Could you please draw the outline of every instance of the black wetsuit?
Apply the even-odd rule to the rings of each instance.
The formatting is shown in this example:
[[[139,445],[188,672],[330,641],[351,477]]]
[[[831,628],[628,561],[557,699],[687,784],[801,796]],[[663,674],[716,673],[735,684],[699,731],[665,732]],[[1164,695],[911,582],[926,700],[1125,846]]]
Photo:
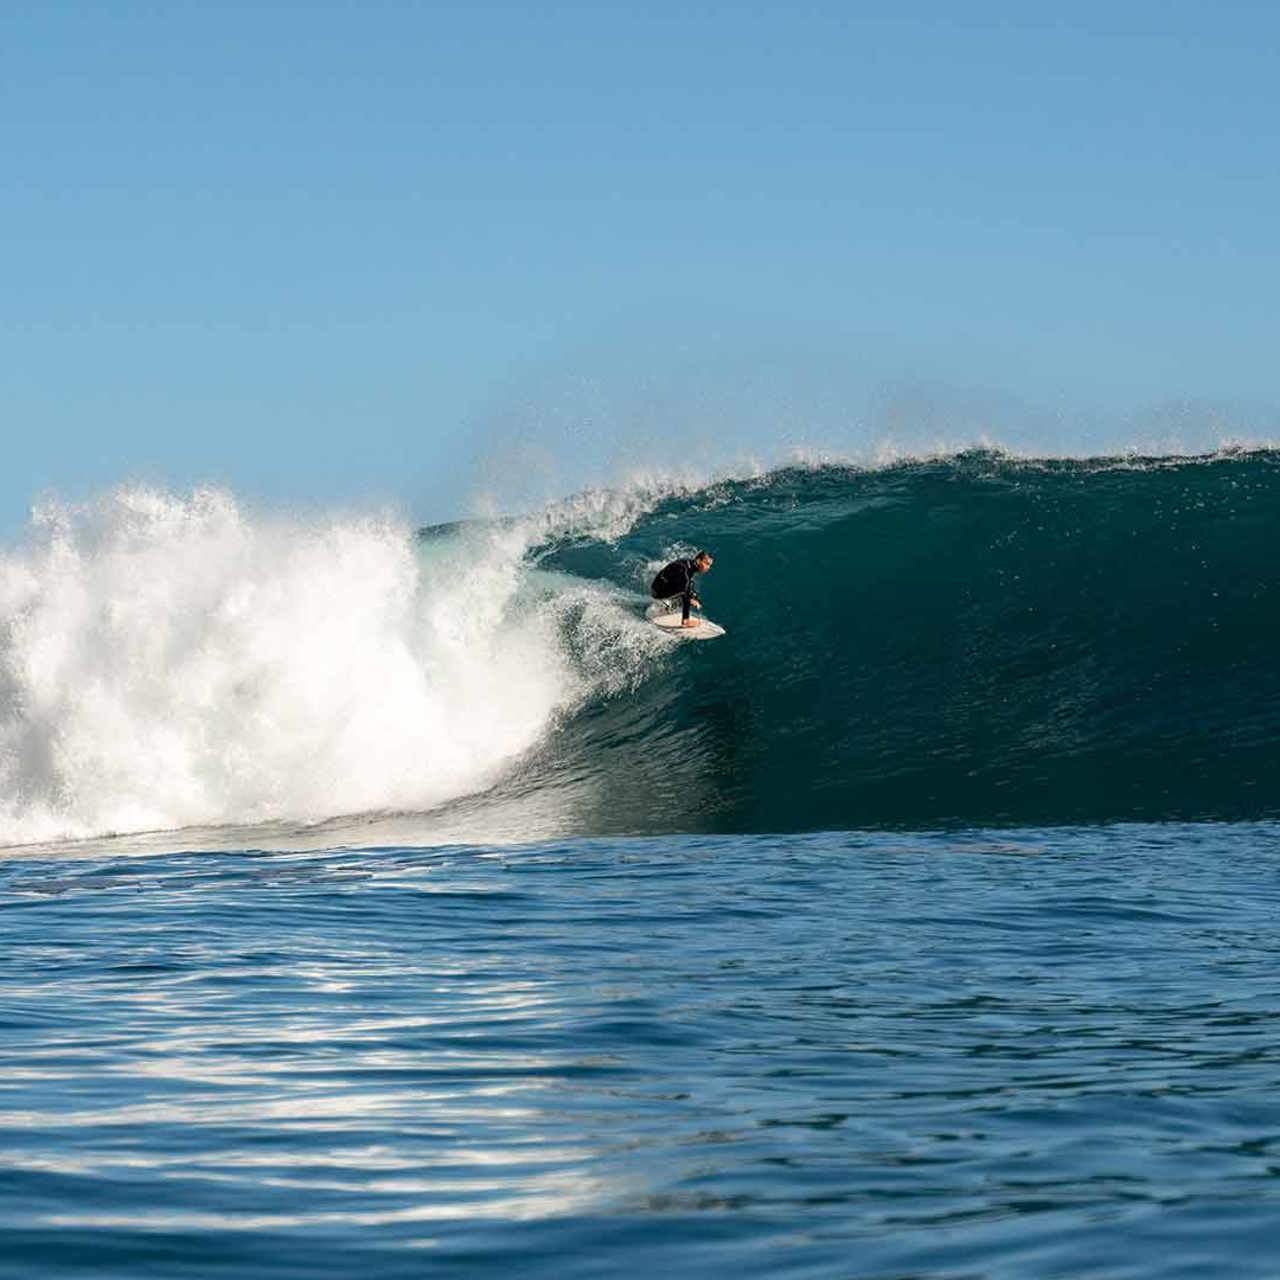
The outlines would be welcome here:
[[[669,563],[655,577],[651,586],[651,594],[655,599],[664,600],[682,599],[682,618],[686,620],[690,617],[691,604],[702,606],[694,585],[694,576],[698,571],[694,559],[681,559]]]

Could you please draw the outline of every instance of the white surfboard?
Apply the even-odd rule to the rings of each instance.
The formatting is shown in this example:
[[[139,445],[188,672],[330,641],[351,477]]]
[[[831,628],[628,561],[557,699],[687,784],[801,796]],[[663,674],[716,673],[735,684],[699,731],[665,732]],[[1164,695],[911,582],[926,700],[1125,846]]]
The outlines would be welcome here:
[[[682,624],[682,614],[678,611],[655,615],[649,620],[656,626],[680,639],[703,640],[719,637],[725,635],[725,629],[705,618],[699,620],[696,626],[686,628]]]

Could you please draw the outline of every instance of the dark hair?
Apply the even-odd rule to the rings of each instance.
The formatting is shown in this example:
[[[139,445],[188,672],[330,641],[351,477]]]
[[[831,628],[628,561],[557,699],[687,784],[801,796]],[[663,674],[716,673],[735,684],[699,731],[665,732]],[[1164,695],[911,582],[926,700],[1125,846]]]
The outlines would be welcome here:
[[[712,559],[714,558],[708,550],[703,549],[696,552],[695,556],[693,557],[695,561],[703,558]]]

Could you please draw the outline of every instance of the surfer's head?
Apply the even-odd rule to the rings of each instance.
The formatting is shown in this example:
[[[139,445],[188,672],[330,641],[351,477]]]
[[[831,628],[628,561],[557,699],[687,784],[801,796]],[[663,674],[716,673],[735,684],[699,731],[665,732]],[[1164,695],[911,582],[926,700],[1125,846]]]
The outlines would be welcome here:
[[[700,550],[694,558],[694,563],[698,572],[705,572],[711,567],[714,562],[713,556],[707,550]]]

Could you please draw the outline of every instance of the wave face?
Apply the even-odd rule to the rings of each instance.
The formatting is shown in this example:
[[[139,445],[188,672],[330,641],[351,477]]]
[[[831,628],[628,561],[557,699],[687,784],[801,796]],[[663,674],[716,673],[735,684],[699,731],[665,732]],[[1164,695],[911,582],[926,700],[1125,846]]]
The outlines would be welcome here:
[[[718,558],[702,589],[708,612],[730,635],[711,644],[686,645],[636,695],[591,706],[542,760],[543,776],[589,774],[597,784],[587,829],[772,831],[956,824],[1046,824],[1133,819],[1262,817],[1280,812],[1280,453],[1264,452],[1200,459],[1023,462],[981,452],[870,471],[841,467],[788,470],[662,502],[614,543],[566,541],[545,548],[544,564],[638,589],[653,565],[678,547],[707,546]]]
[[[698,488],[589,494],[526,518],[414,531],[397,520],[254,518],[221,491],[180,498],[124,489],[89,508],[44,510],[25,547],[0,558],[0,844],[196,826],[322,822],[340,815],[423,816],[387,833],[402,842],[610,833],[746,832],[1177,819],[1250,819],[1280,816],[1280,573],[1280,452],[1202,458],[1024,462],[984,451],[884,467],[808,466]],[[646,581],[665,560],[702,545],[718,558],[703,588],[708,613],[730,633],[711,644],[679,644],[644,621]]]

